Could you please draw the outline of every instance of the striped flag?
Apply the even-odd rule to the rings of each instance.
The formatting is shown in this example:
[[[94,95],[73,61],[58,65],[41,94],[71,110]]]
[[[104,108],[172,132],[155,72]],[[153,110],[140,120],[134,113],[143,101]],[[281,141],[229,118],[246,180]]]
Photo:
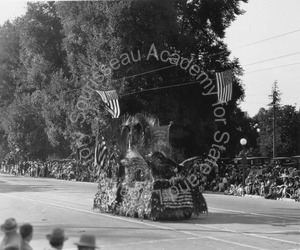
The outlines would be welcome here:
[[[220,73],[216,73],[217,84],[218,96],[218,102],[221,103],[225,103],[231,100],[232,98],[232,81],[233,79],[232,74],[232,70],[228,70]]]
[[[120,110],[119,106],[118,97],[116,90],[106,91],[100,91],[96,90],[96,91],[101,97],[104,103],[105,103],[106,109],[112,116],[112,118],[118,118],[120,114]]]
[[[106,143],[103,137],[102,138],[101,142],[98,142],[95,147],[95,151],[94,164],[96,170],[97,168],[97,174],[100,174],[100,170],[103,169],[108,160],[108,150],[106,144]]]

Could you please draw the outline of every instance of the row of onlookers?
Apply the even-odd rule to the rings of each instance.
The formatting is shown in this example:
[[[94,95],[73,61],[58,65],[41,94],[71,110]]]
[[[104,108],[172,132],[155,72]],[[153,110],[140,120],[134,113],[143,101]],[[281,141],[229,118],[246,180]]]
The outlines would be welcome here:
[[[291,167],[279,166],[274,167],[265,165],[258,168],[256,167],[248,167],[245,169],[244,182],[243,186],[243,174],[241,170],[238,166],[232,166],[226,170],[226,173],[221,175],[216,174],[216,177],[206,183],[206,189],[209,190],[219,192],[223,192],[228,195],[237,195],[241,196],[246,194],[249,195],[257,195],[265,197],[267,199],[273,199],[290,198],[300,202],[300,178],[297,169]]]
[[[219,173],[212,177],[210,176],[203,176],[201,182],[202,186],[207,190],[222,192],[229,195],[257,195],[262,196],[268,199],[291,198],[297,201],[299,200],[300,186],[300,178],[297,170],[293,167],[265,165],[258,167],[249,166],[245,169],[244,186],[242,185],[243,181],[243,175],[241,166],[235,165],[224,165],[219,167]],[[1,162],[0,169],[0,173],[7,173],[19,175],[25,175],[33,177],[47,177],[67,180],[95,182],[98,178],[90,172],[87,166],[80,162],[75,160],[61,162],[57,161],[49,161],[45,162],[37,161],[26,161],[13,165],[6,162]]]
[[[34,249],[29,245],[33,237],[33,228],[31,224],[27,223],[22,225],[18,228],[17,221],[13,218],[8,218],[1,226],[1,230],[4,234],[3,238],[0,245],[0,250],[32,250]],[[64,249],[64,242],[69,239],[65,235],[64,230],[60,228],[56,228],[51,232],[53,233],[45,235],[45,236],[49,243],[49,248],[43,249],[44,250],[59,250]],[[96,237],[92,235],[82,234],[78,242],[73,244],[77,245],[78,250],[94,250],[99,247],[96,244]]]
[[[84,163],[74,160],[67,161],[49,161],[45,162],[39,161],[24,161],[17,164],[9,164],[4,161],[0,163],[0,173],[6,173],[10,174],[27,176],[36,177],[45,177],[61,179],[67,180],[82,181],[95,181],[95,177]]]

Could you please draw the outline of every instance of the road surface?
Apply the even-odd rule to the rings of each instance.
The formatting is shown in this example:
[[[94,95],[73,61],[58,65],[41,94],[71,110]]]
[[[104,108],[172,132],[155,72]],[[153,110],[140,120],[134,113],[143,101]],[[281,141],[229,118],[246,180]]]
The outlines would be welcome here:
[[[97,189],[97,183],[85,183],[43,178],[35,178],[0,174],[0,223],[2,224],[6,218],[14,217],[19,224],[30,222],[34,227],[34,237],[31,243],[34,250],[42,250],[49,245],[44,235],[51,232],[54,227],[60,227],[64,228],[69,239],[65,242],[64,249],[68,250],[77,249],[74,244],[79,238],[82,233],[89,233],[97,236],[97,243],[101,248],[110,250],[119,249],[147,250],[154,249],[269,249],[300,249],[300,203],[286,200],[267,200],[257,197],[241,197],[227,196],[220,194],[204,194],[209,208],[209,215],[203,214],[198,217],[183,221],[167,222],[154,222],[104,214],[92,210],[93,199]],[[0,238],[4,235],[1,231]]]

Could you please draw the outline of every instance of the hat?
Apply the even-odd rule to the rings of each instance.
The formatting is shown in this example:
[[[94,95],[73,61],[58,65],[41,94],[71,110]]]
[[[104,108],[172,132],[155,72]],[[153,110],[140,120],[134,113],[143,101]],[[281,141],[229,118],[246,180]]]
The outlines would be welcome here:
[[[6,220],[5,221],[3,225],[1,225],[1,230],[5,233],[12,232],[16,230],[17,228],[17,223],[15,219],[13,218],[9,218]]]
[[[89,247],[100,248],[96,246],[96,241],[95,236],[91,235],[81,235],[79,242],[74,243],[74,244],[80,246]]]
[[[57,243],[61,243],[68,239],[64,234],[64,230],[60,228],[55,228],[52,232],[52,234],[47,234],[46,237],[50,242]]]

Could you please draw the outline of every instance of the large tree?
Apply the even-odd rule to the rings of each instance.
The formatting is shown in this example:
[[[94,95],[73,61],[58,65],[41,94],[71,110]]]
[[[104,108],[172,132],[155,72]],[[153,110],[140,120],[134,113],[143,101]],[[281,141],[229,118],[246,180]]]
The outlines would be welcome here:
[[[298,154],[297,149],[299,129],[299,115],[294,106],[289,105],[285,105],[277,108],[276,115],[276,146],[277,156],[290,156]],[[274,117],[273,106],[268,109],[261,108],[259,112],[254,118],[258,121],[259,126],[261,130],[260,134],[259,139],[260,150],[261,154],[266,155],[272,158],[273,152],[273,121]]]
[[[3,159],[4,157],[10,150],[7,139],[8,138],[7,129],[7,123],[5,119],[6,115],[6,110],[9,105],[14,101],[14,94],[17,87],[15,73],[20,65],[19,53],[20,49],[20,39],[18,29],[18,25],[19,21],[17,20],[13,22],[8,21],[2,26],[0,26],[0,118],[0,159]]]
[[[0,38],[2,58],[0,63],[6,74],[2,78],[2,85],[6,84],[5,89],[2,93],[8,93],[7,105],[3,109],[3,113],[12,113],[7,116],[3,116],[2,120],[4,124],[10,124],[10,129],[6,129],[5,135],[8,140],[11,148],[18,146],[24,154],[30,155],[34,158],[45,158],[52,152],[54,147],[61,156],[66,157],[70,148],[63,135],[66,122],[62,119],[61,110],[53,108],[53,106],[60,106],[60,109],[66,109],[66,101],[61,102],[60,93],[51,90],[57,87],[58,82],[64,85],[64,78],[70,76],[66,62],[66,54],[62,46],[62,42],[63,36],[61,23],[56,11],[56,6],[54,2],[36,2],[27,4],[27,13],[11,24],[7,23],[3,26],[0,33],[4,33]],[[32,102],[36,95],[40,97],[38,111],[32,106]],[[37,150],[40,152],[33,152],[28,143],[42,146]],[[28,119],[33,115],[32,124],[30,125]],[[66,90],[66,86],[58,86],[62,89]],[[41,145],[35,140],[43,140]],[[48,111],[52,109],[51,118]],[[0,100],[6,100],[4,97]],[[30,137],[31,142],[28,141]]]
[[[45,129],[45,120],[42,114],[41,106],[42,102],[43,102],[39,93],[36,93],[32,95],[25,95],[19,98],[15,99],[12,105],[8,108],[7,113],[6,122],[6,126],[8,137],[8,141],[9,145],[12,150],[19,148],[23,155],[28,157],[30,159],[37,159],[46,160],[47,155],[51,153],[51,148],[47,136]]]
[[[235,132],[238,118],[243,116],[236,103],[243,97],[243,90],[239,77],[242,73],[238,61],[229,59],[230,52],[223,40],[226,29],[237,16],[243,13],[239,5],[247,0],[194,0],[190,1],[182,0],[123,0],[118,1],[41,2],[29,3],[27,13],[15,23],[2,27],[0,41],[1,65],[0,74],[4,74],[3,80],[0,86],[5,89],[5,112],[12,111],[10,115],[2,117],[4,134],[0,130],[0,136],[8,139],[11,147],[18,146],[30,156],[45,158],[50,152],[65,158],[78,144],[78,136],[89,135],[88,144],[94,144],[96,132],[96,116],[99,120],[101,134],[109,136],[112,145],[118,140],[120,121],[112,120],[105,110],[98,94],[93,89],[106,90],[117,89],[122,113],[134,114],[144,112],[159,118],[161,126],[173,121],[171,128],[171,143],[181,151],[185,151],[186,157],[207,152],[214,141],[214,133],[218,130]],[[152,45],[160,52],[166,50],[190,61],[201,68],[215,84],[215,73],[229,69],[233,70],[233,97],[226,107],[225,117],[228,122],[222,126],[215,121],[213,104],[217,101],[215,96],[203,96],[204,86],[197,84],[186,84],[197,80],[178,65],[173,67],[169,62],[158,61],[154,56],[146,58]],[[118,68],[112,69],[111,60],[123,58],[126,53],[138,58],[138,50],[141,55],[141,60],[125,62]],[[35,152],[29,144],[28,138],[38,145],[44,145],[45,149]],[[226,153],[233,155],[236,141],[232,140]],[[11,51],[12,58],[6,51]],[[30,117],[32,124],[27,123]],[[156,87],[156,91],[149,90]]]
[[[145,111],[158,117],[162,125],[174,120],[173,137],[179,147],[186,148],[187,154],[199,154],[208,150],[213,140],[213,134],[217,128],[214,121],[212,104],[217,101],[212,98],[202,96],[203,86],[197,85],[184,86],[180,87],[181,84],[196,80],[179,67],[157,70],[171,65],[158,60],[154,57],[146,58],[152,44],[160,52],[167,49],[170,53],[177,53],[182,57],[190,59],[213,79],[215,72],[231,68],[236,76],[240,75],[241,71],[237,60],[230,61],[228,57],[230,53],[223,41],[225,30],[236,17],[242,13],[239,7],[240,1],[168,1],[149,0],[145,1],[91,2],[78,2],[74,3],[62,2],[58,4],[58,8],[64,28],[65,36],[64,45],[67,51],[69,65],[80,86],[84,84],[83,75],[93,75],[92,66],[89,71],[87,67],[95,62],[109,65],[110,60],[114,58],[119,59],[126,54],[131,55],[138,59],[140,53],[141,59],[134,63],[132,59],[112,72],[112,80],[99,85],[100,90],[116,89],[121,96],[120,100],[122,112],[132,114]],[[227,116],[234,120],[237,100],[242,97],[243,91],[239,80],[235,76],[233,100],[229,104],[227,110]],[[162,90],[145,92],[144,89],[154,88],[168,87]],[[126,81],[114,81],[123,77]]]
[[[20,56],[22,66],[19,70],[20,91],[31,92],[31,93],[36,90],[43,90],[50,84],[52,73],[62,70],[67,76],[68,74],[66,64],[66,54],[62,47],[62,40],[63,38],[61,21],[57,14],[55,2],[33,2],[27,4],[27,13],[21,18],[21,22],[19,27],[21,51]]]

